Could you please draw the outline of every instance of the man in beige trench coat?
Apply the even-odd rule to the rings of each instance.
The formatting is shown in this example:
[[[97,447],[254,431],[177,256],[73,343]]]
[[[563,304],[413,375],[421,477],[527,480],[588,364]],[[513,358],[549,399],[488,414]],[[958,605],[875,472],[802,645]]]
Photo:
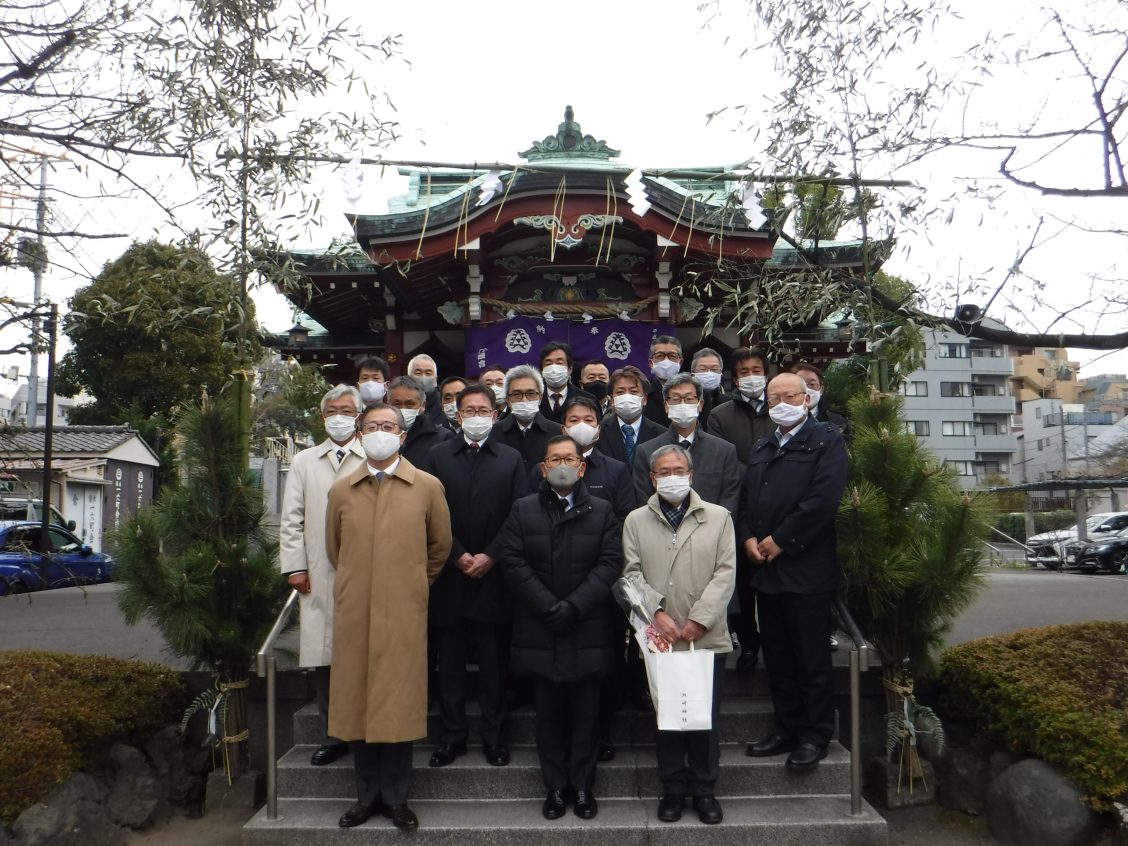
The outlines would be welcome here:
[[[441,483],[398,455],[407,431],[399,409],[377,402],[364,412],[357,424],[368,463],[335,483],[330,491],[326,531],[327,553],[336,571],[329,729],[333,735],[351,743],[355,762],[358,802],[341,816],[340,827],[359,826],[375,813],[381,813],[402,830],[417,829],[419,820],[407,804],[413,741],[426,736],[427,688],[426,626],[429,589],[447,559],[452,544],[449,512]]]
[[[300,629],[299,666],[313,668],[315,699],[321,719],[322,738],[311,759],[313,766],[324,766],[348,752],[348,745],[328,734],[329,677],[332,647],[333,591],[335,572],[326,555],[325,520],[329,490],[336,480],[363,466],[366,460],[356,428],[357,417],[365,406],[359,390],[349,385],[336,385],[321,398],[320,408],[328,439],[298,453],[292,460],[284,494],[279,533],[281,571],[300,595]]]

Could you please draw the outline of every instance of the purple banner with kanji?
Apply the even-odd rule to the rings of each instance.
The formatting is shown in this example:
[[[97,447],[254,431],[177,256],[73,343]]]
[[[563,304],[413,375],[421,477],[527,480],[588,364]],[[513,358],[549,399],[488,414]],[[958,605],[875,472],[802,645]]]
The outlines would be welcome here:
[[[537,366],[539,350],[550,341],[563,341],[570,344],[577,368],[588,360],[597,359],[604,361],[611,372],[628,364],[635,365],[649,376],[649,346],[656,335],[674,335],[674,326],[667,324],[641,323],[618,319],[578,322],[519,316],[489,325],[475,325],[466,329],[465,342],[466,374],[478,374],[488,366],[499,365],[505,369],[521,364]]]

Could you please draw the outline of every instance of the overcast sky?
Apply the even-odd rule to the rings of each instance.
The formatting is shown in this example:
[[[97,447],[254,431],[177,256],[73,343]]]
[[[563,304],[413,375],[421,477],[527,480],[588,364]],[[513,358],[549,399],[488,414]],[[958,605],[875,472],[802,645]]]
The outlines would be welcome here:
[[[624,0],[544,5],[493,0],[471,4],[448,2],[363,4],[329,0],[330,12],[349,15],[374,38],[396,33],[402,37],[401,57],[373,64],[367,75],[371,87],[385,91],[395,107],[400,139],[382,152],[388,158],[467,162],[512,160],[534,140],[553,133],[570,103],[583,129],[622,151],[620,162],[641,167],[687,167],[738,163],[758,153],[755,139],[726,114],[709,123],[706,115],[724,106],[746,106],[745,120],[765,110],[782,84],[772,71],[772,53],[755,42],[744,3],[722,0],[719,16],[698,11],[697,3]],[[1082,217],[1098,227],[1127,229],[1122,211],[1111,202],[1091,202],[1074,207],[1011,191],[993,207],[969,201],[958,202],[952,222],[900,233],[901,250],[886,268],[938,292],[937,307],[956,295],[954,279],[999,282],[1027,242],[1039,216],[1054,215],[1041,233],[1048,244],[1029,256],[1027,266],[1058,303],[1073,303],[1091,275],[1124,275],[1118,263],[1123,241],[1113,238],[1100,242],[1075,238],[1058,221]],[[964,62],[969,44],[995,29],[1028,26],[1034,18],[1029,4],[1008,0],[990,3],[956,0],[963,19],[952,18],[915,49],[942,67]],[[105,262],[125,249],[126,241],[84,243],[49,279],[46,294],[61,303]],[[936,204],[965,188],[968,173],[992,173],[997,156],[936,160],[912,173]],[[972,112],[990,117],[1008,109],[1036,108],[1038,95],[1053,82],[1004,71]],[[305,236],[303,246],[324,247],[333,235],[347,233],[339,176],[326,172],[315,185],[334,225]],[[364,196],[355,211],[381,214],[387,196],[401,192],[405,182],[390,171],[366,168]],[[1049,314],[1024,315],[1022,285],[1036,284],[1027,280],[1009,289],[996,306],[1010,298],[1016,307],[991,312],[1017,328],[1045,328]],[[292,320],[287,302],[269,290],[256,293],[260,319],[270,330],[285,330]],[[152,216],[135,205],[116,205],[112,223],[139,239],[154,235]],[[1108,355],[1078,350],[1074,357],[1087,363],[1083,375],[1128,371],[1128,351]],[[105,223],[105,210],[60,203],[58,216],[76,224]],[[27,270],[0,270],[0,287],[15,297],[31,294]],[[1084,312],[1056,328],[1116,331],[1124,329]],[[374,147],[342,152],[375,155]],[[59,173],[52,180],[73,180],[75,175]]]

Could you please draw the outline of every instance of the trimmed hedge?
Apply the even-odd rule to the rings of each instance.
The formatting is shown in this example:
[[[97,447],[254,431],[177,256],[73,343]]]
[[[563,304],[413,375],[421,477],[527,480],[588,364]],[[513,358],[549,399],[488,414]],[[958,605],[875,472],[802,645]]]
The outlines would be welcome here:
[[[941,681],[945,710],[996,736],[1013,751],[1031,754],[1062,767],[1086,795],[1086,801],[1097,810],[1108,810],[1112,801],[1128,794],[1128,665],[1123,658],[1128,637],[1128,622],[1090,622],[1031,629],[973,641],[947,649],[942,657]]]
[[[90,763],[91,753],[106,741],[138,741],[175,719],[185,697],[178,673],[158,665],[99,656],[82,656],[30,651],[0,652],[0,724],[3,728],[3,740],[0,744],[0,819],[8,823],[76,771]]]
[[[1034,513],[1035,534],[1059,529],[1072,528],[1076,525],[1076,513],[1071,510],[1060,510],[1056,511]],[[1026,542],[1025,514],[1019,512],[1000,514],[994,524],[996,528],[1013,538],[1021,542]],[[995,536],[994,540],[1002,540]]]

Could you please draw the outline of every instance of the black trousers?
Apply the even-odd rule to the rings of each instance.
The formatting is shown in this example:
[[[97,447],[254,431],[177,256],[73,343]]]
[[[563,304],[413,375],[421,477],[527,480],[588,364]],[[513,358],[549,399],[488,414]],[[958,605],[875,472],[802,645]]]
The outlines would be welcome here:
[[[505,716],[506,624],[468,622],[435,627],[439,640],[439,679],[440,743],[460,744],[468,741],[468,721],[466,713],[469,649],[472,642],[477,649],[478,671],[477,697],[481,708],[481,735],[483,744],[493,746],[502,743],[502,726]]]
[[[389,806],[406,804],[410,783],[413,743],[409,741],[396,743],[369,743],[354,740],[350,745],[354,760],[358,801],[370,804],[380,801]]]
[[[755,565],[749,562],[743,551],[738,551],[736,586],[736,593],[740,607],[740,612],[733,616],[732,629],[737,635],[743,653],[754,654],[760,650],[760,635],[756,616],[757,593],[752,581],[752,569]]]
[[[761,646],[780,732],[802,743],[824,746],[832,739],[834,727],[834,680],[830,647],[832,593],[796,594],[792,593],[766,594],[762,592],[757,596],[761,634]]]
[[[321,745],[326,746],[340,745],[344,742],[328,734],[329,693],[330,687],[330,666],[324,666],[314,667],[312,672],[314,685],[315,701],[318,708],[321,722],[322,734]]]
[[[722,692],[724,669],[727,652],[715,655],[713,678],[712,727],[709,731],[656,731],[656,749],[659,774],[664,795],[687,796],[713,796],[719,772],[720,749],[719,722],[719,706]]]
[[[593,789],[599,736],[599,715],[601,684],[598,679],[585,679],[565,684],[536,679],[534,685],[536,743],[545,787],[550,790],[564,790],[568,788],[589,790]]]

